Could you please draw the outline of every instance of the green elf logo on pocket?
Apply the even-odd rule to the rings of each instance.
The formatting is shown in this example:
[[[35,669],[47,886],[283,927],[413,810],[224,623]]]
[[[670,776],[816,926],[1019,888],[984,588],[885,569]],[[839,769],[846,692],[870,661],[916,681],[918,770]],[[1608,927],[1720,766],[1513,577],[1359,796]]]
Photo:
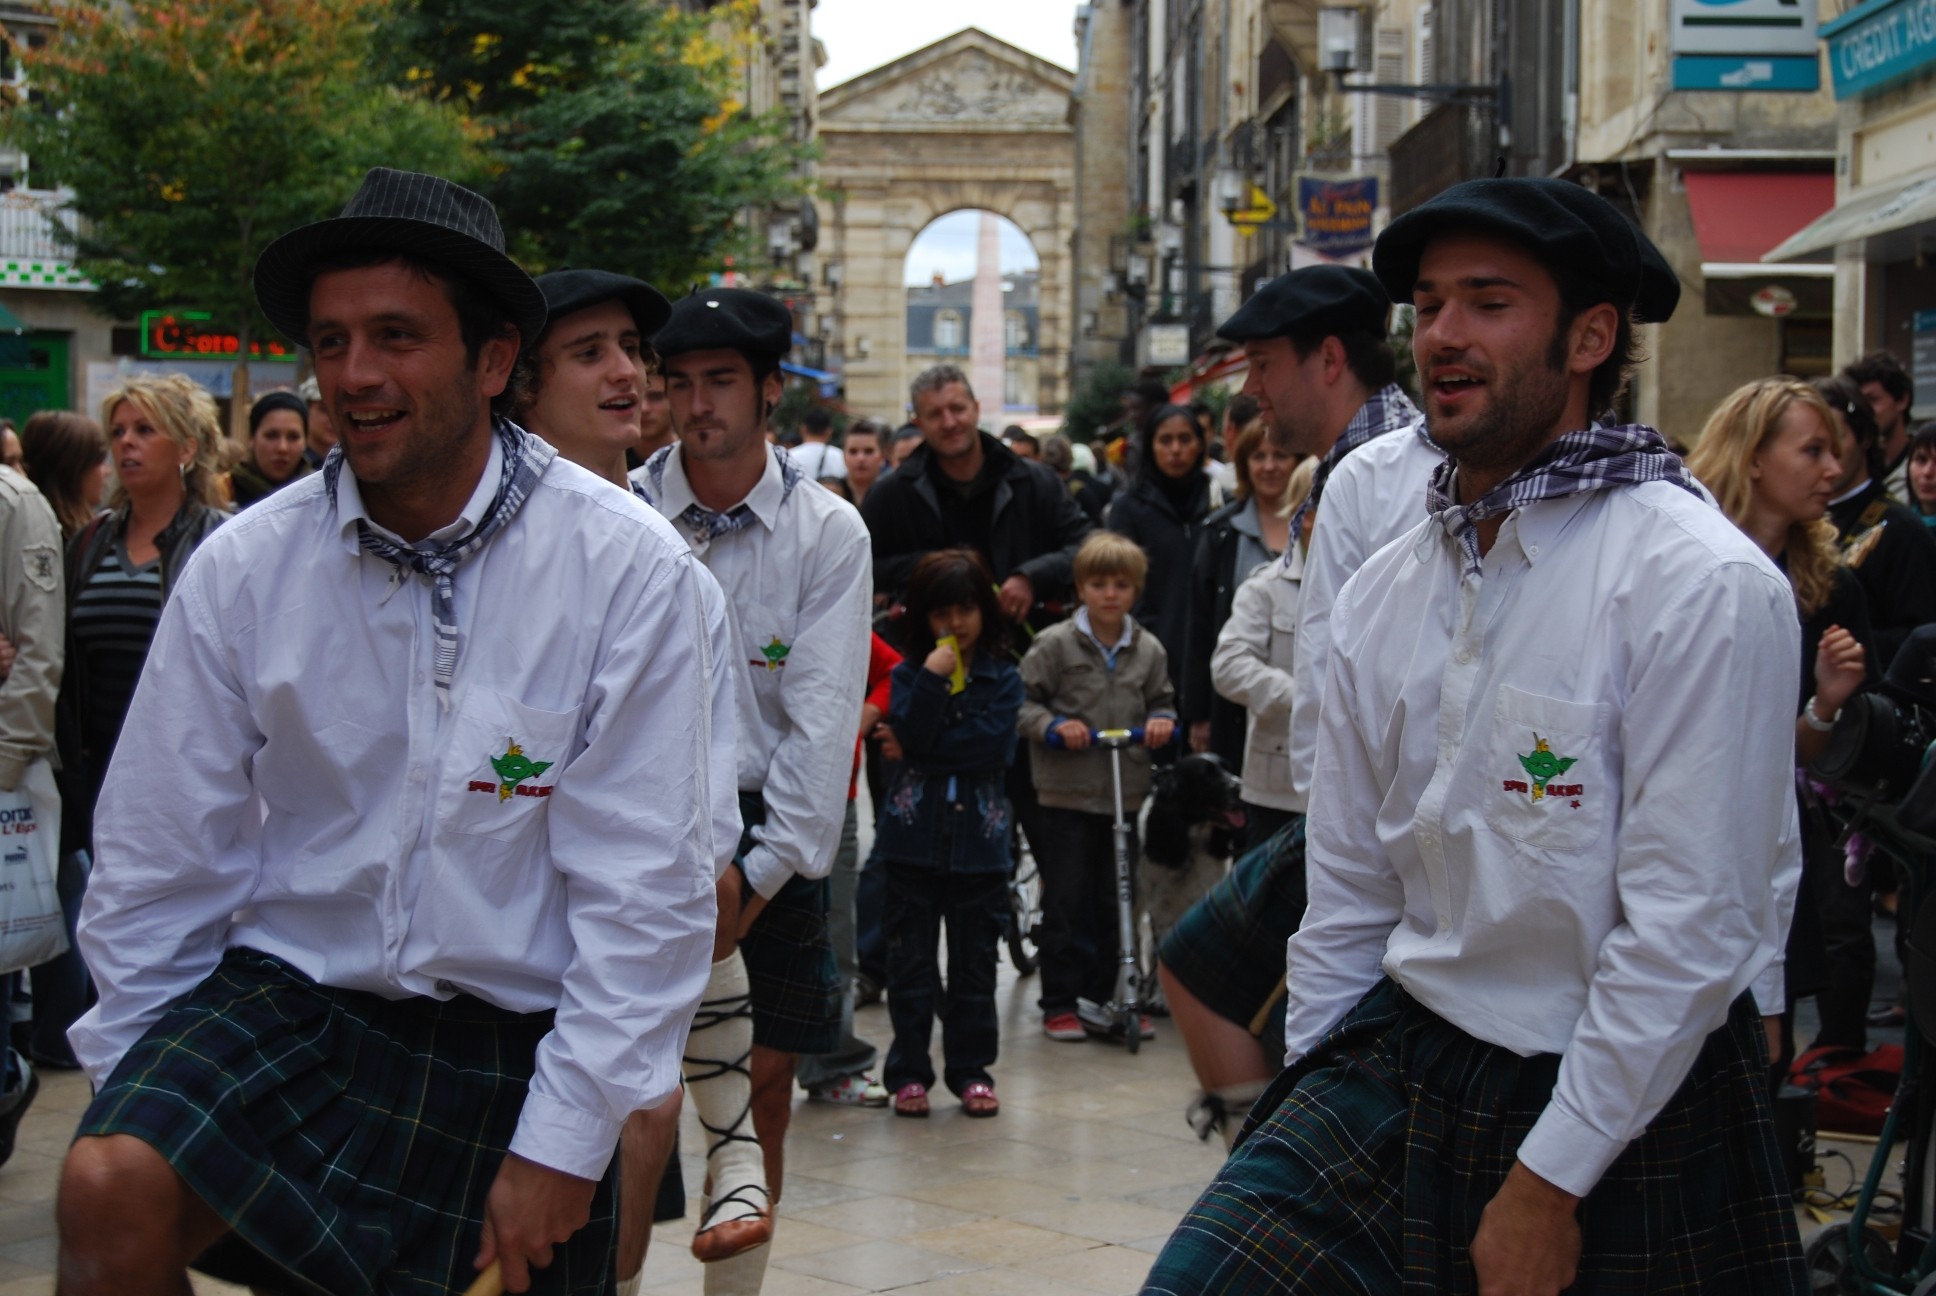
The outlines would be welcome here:
[[[763,667],[770,672],[777,671],[784,666],[791,649],[791,645],[783,643],[776,634],[767,646],[760,649],[761,659],[749,661],[750,666]]]
[[[1568,798],[1571,808],[1579,809],[1583,786],[1578,784],[1558,784],[1551,781],[1577,764],[1577,758],[1559,756],[1553,752],[1547,740],[1535,733],[1535,749],[1530,753],[1517,755],[1517,759],[1531,781],[1508,779],[1504,781],[1504,791],[1530,794],[1531,801],[1540,802],[1550,793],[1554,798]]]
[[[552,785],[526,785],[526,780],[536,778],[552,767],[552,762],[534,761],[527,757],[515,739],[508,739],[505,755],[488,758],[497,780],[472,780],[468,786],[468,791],[498,794],[500,802],[507,801],[514,795],[532,797],[548,797],[552,792]]]

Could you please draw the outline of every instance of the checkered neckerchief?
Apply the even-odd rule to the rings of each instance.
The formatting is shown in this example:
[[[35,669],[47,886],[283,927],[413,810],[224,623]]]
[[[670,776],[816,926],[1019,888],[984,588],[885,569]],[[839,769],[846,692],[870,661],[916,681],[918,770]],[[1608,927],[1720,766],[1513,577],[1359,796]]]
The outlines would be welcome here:
[[[1385,433],[1420,421],[1420,412],[1400,386],[1393,382],[1372,395],[1354,415],[1338,439],[1322,458],[1314,472],[1309,492],[1291,519],[1289,533],[1293,537],[1301,536],[1304,519],[1318,504],[1328,477],[1342,459],[1371,440]],[[1288,545],[1284,561],[1290,562],[1291,549]]]
[[[711,510],[695,502],[690,504],[677,516],[693,533],[692,544],[696,549],[704,549],[714,538],[744,529],[757,519],[747,502],[743,502],[724,512]],[[664,494],[664,474],[672,447],[668,446],[655,453],[646,465],[651,487],[646,491],[633,482],[634,493],[647,503],[656,506],[656,499]],[[780,464],[782,477],[782,501],[806,477],[783,448],[774,447],[773,452]]]
[[[1426,491],[1427,511],[1462,546],[1467,576],[1480,574],[1481,564],[1477,523],[1537,501],[1561,498],[1572,494],[1655,481],[1666,481],[1705,499],[1704,493],[1657,431],[1642,424],[1615,426],[1598,425],[1560,437],[1527,464],[1476,501],[1462,505],[1455,502],[1453,488],[1456,465],[1450,458],[1435,468]]]
[[[554,447],[500,417],[493,426],[503,455],[500,482],[487,514],[470,532],[432,550],[400,545],[379,534],[363,519],[357,519],[358,542],[364,549],[401,570],[409,569],[431,581],[433,622],[435,627],[434,682],[441,702],[447,709],[459,646],[454,600],[454,573],[465,561],[483,548],[515,515],[557,452]],[[340,445],[330,451],[322,467],[325,485],[332,507],[336,503],[344,456]]]

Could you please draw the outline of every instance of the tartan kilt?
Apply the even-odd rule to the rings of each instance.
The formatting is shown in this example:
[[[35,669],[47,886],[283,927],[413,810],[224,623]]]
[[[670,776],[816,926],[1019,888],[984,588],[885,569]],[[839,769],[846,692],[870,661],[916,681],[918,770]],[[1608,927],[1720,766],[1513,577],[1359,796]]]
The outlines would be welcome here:
[[[1186,911],[1160,945],[1158,956],[1174,977],[1217,1015],[1248,1028],[1261,1008],[1277,999],[1259,1037],[1270,1057],[1282,1059],[1283,988],[1286,944],[1300,924],[1306,902],[1304,816],[1298,815],[1269,839],[1239,857],[1222,880]]]
[[[486,1198],[518,1122],[541,1040],[551,1029],[552,1013],[516,1015],[472,997],[397,1000],[319,985],[276,957],[235,947],[202,984],[168,1011],[120,1062],[84,1114],[76,1137],[129,1134],[150,1145],[233,1230],[195,1265],[218,1278],[328,1296],[444,1296],[473,1282]],[[590,1222],[533,1274],[532,1292],[600,1296],[613,1290],[613,1174],[608,1173],[593,1198]]]
[[[1561,1060],[1551,1053],[1527,1058],[1473,1039],[1424,1008],[1389,979],[1379,982],[1312,1053],[1285,1070],[1258,1102],[1231,1157],[1172,1235],[1142,1290],[1149,1295],[1284,1293],[1468,1296],[1477,1289],[1468,1249],[1483,1209],[1503,1182],[1519,1147],[1550,1099]],[[1575,1296],[1670,1296],[1688,1293],[1801,1296],[1809,1290],[1767,1102],[1765,1046],[1751,995],[1734,1003],[1726,1024],[1709,1036],[1686,1081],[1583,1201],[1578,1213],[1583,1243]]]
[[[811,880],[796,875],[768,902],[739,945],[748,975],[756,1044],[786,1053],[813,1055],[835,1052],[842,1042],[841,980],[830,932],[831,887],[828,878]],[[739,793],[743,830],[735,858],[742,861],[755,844],[751,829],[765,822],[765,806],[758,793]]]

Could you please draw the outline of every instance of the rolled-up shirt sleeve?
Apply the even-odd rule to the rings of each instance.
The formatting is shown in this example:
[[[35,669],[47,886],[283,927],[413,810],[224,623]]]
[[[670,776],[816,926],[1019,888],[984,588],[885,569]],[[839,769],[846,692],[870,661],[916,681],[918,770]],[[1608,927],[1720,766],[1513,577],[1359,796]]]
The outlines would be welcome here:
[[[815,540],[816,547],[800,597],[798,624],[786,661],[782,704],[786,725],[773,751],[762,793],[767,820],[752,831],[755,845],[742,862],[748,883],[769,900],[795,875],[815,879],[828,875],[842,823],[857,720],[864,695],[868,664],[873,575],[868,537],[857,513],[847,508],[833,515]]]
[[[635,605],[616,617],[586,693],[585,746],[560,772],[549,809],[548,832],[552,866],[563,875],[573,954],[565,970],[554,1028],[539,1045],[535,1073],[509,1151],[567,1174],[596,1179],[604,1175],[625,1116],[656,1104],[677,1087],[686,1037],[708,975],[715,922],[717,804],[710,791],[715,767],[709,747],[715,706],[713,634],[717,585],[694,558],[683,554],[647,585]]]
[[[1694,583],[1635,646],[1620,725],[1625,764],[1615,883],[1624,919],[1602,943],[1582,1014],[1562,1061],[1553,1097],[1517,1153],[1526,1167],[1568,1192],[1584,1196],[1681,1086],[1709,1034],[1725,1021],[1732,1003],[1778,956],[1787,921],[1776,905],[1795,888],[1792,695],[1800,645],[1792,594],[1775,573],[1733,562]]]

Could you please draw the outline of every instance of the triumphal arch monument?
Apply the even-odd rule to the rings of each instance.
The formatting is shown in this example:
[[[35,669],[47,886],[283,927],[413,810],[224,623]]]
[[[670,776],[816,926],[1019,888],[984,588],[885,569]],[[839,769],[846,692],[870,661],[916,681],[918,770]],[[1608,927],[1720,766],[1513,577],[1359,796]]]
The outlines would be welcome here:
[[[972,27],[832,88],[820,97],[819,254],[822,270],[829,362],[844,370],[846,405],[857,414],[898,423],[906,404],[904,263],[911,244],[926,224],[952,211],[971,208],[992,211],[1012,220],[1030,240],[1040,261],[1039,317],[1040,409],[1058,412],[1067,401],[1074,292],[1071,250],[1075,218],[1075,137],[1069,118],[1073,74]],[[1002,393],[981,393],[985,421],[999,424]]]

